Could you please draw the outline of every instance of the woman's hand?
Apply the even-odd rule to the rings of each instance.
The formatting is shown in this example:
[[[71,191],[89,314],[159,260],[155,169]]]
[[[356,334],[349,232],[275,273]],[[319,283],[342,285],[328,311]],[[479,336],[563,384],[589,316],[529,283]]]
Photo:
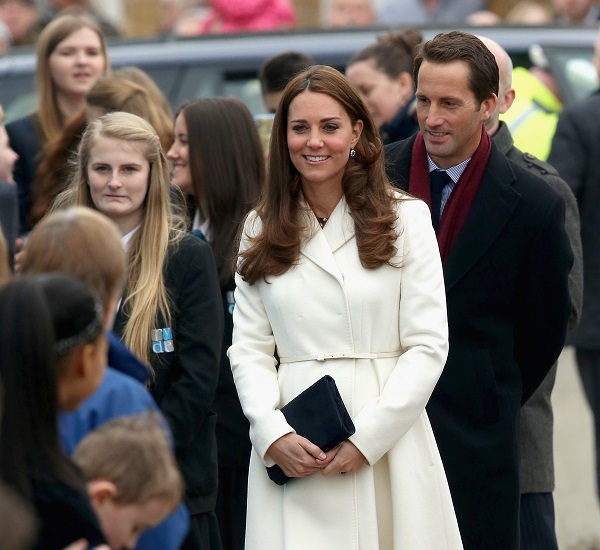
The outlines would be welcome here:
[[[325,454],[322,450],[307,439],[294,433],[289,433],[276,440],[269,448],[267,453],[282,469],[288,477],[305,477],[327,466],[332,458],[334,453],[329,456]]]
[[[347,440],[330,452],[337,452],[331,461],[331,456],[326,466],[322,471],[322,475],[327,477],[344,473],[355,473],[367,462],[364,456],[361,452],[350,440]]]

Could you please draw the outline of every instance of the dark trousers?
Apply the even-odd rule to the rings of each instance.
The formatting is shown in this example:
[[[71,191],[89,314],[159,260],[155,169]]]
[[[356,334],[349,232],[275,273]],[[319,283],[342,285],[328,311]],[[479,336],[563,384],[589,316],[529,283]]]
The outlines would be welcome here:
[[[558,545],[555,532],[555,515],[553,498],[552,493],[526,493],[521,495],[520,502],[520,550],[558,550]]]
[[[219,468],[219,486],[216,509],[216,514],[219,524],[223,550],[244,550],[245,542],[246,509],[247,501],[248,469],[241,469]]]
[[[588,350],[576,349],[576,355],[577,363],[585,395],[593,415],[595,440],[594,442],[595,454],[596,487],[597,493],[600,497],[600,350]]]
[[[214,511],[200,514],[190,516],[190,529],[186,538],[181,546],[181,550],[222,550],[218,523]]]

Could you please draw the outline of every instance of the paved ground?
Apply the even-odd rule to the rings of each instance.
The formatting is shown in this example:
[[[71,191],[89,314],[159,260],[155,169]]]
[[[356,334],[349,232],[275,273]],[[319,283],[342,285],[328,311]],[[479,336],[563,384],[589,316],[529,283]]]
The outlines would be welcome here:
[[[578,373],[575,364],[573,350],[566,347],[559,361],[557,380],[552,399],[555,416],[555,449],[556,489],[554,495],[556,510],[556,528],[560,550],[600,550],[600,509],[594,488],[592,437],[592,419],[584,397]]]

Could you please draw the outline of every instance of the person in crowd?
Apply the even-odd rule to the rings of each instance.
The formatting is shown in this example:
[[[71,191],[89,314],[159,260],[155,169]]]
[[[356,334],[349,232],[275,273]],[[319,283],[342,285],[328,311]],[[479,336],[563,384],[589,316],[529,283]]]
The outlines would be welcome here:
[[[156,132],[148,122],[130,113],[116,112],[107,114],[89,123],[79,144],[76,171],[70,185],[55,201],[53,209],[76,204],[93,207],[117,223],[128,258],[128,272],[124,296],[118,310],[114,329],[135,355],[152,366],[151,392],[169,423],[173,435],[175,452],[186,482],[186,503],[192,517],[192,526],[182,549],[220,549],[220,538],[214,510],[217,492],[217,465],[215,431],[216,417],[211,408],[217,384],[223,329],[222,305],[217,273],[210,245],[186,233],[185,224],[170,201],[169,169]]]
[[[26,245],[20,272],[27,275],[49,272],[61,272],[84,281],[97,292],[104,309],[104,325],[107,330],[113,326],[114,317],[123,289],[126,273],[126,262],[119,231],[114,223],[102,214],[90,208],[78,206],[50,213],[33,228]],[[87,434],[113,418],[151,411],[159,412],[157,404],[144,385],[150,378],[148,368],[129,353],[114,333],[108,333],[110,346],[108,367],[99,388],[78,407],[76,411],[59,415],[59,433],[63,450],[70,456],[79,443]],[[144,533],[136,546],[136,550],[178,550],[189,528],[188,511],[182,504],[178,510],[157,526]]]
[[[554,19],[554,13],[550,6],[541,3],[534,0],[521,0],[510,9],[505,18],[505,22],[510,24],[525,25],[551,25]]]
[[[248,491],[247,550],[293,550],[303,548],[404,548],[437,549],[462,547],[441,459],[424,408],[441,372],[448,351],[446,314],[440,258],[425,204],[391,188],[386,177],[378,131],[358,92],[341,73],[330,67],[316,65],[295,77],[287,86],[276,114],[266,189],[259,206],[248,216],[243,229],[236,278],[233,343],[228,353],[241,404],[249,420],[252,445]],[[355,434],[327,453],[293,430],[279,409],[325,374],[333,377],[354,424]],[[264,467],[276,464],[292,479],[287,486],[275,485]]]
[[[258,76],[261,86],[263,102],[268,113],[275,113],[285,87],[292,78],[297,74],[305,70],[315,63],[314,59],[309,55],[300,52],[286,51],[266,59],[260,67]]]
[[[381,0],[379,5],[377,19],[380,24],[388,25],[406,25],[436,23],[462,23],[472,14],[487,9],[486,1],[482,0],[404,0],[400,3],[396,0]]]
[[[555,519],[553,498],[554,480],[552,390],[556,380],[556,362],[537,390],[521,408],[520,423],[520,532],[521,548],[559,550],[555,530]],[[583,290],[583,269],[579,214],[576,200],[570,188],[553,167],[528,153],[524,153],[515,147],[507,125],[498,118],[510,108],[515,96],[515,91],[511,84],[513,66],[510,56],[498,43],[486,37],[479,37],[494,56],[499,68],[499,83],[498,104],[492,115],[485,123],[485,127],[497,147],[511,160],[543,180],[563,198],[565,205],[565,228],[573,252],[574,262],[569,277],[569,289],[571,300],[571,312],[568,329],[575,328],[580,319]]]
[[[586,398],[593,414],[595,441],[595,469],[597,493],[600,498],[600,231],[600,215],[598,211],[600,167],[597,155],[600,149],[600,131],[598,125],[600,118],[600,89],[589,97],[565,108],[559,118],[552,142],[549,161],[560,173],[572,190],[578,202],[581,219],[581,236],[583,252],[584,278],[583,304],[580,323],[568,338],[568,343],[575,348],[576,361]],[[600,80],[600,33],[595,42],[594,63]]]
[[[407,138],[415,134],[418,130],[412,70],[417,47],[424,39],[417,29],[407,28],[381,37],[373,44],[354,54],[347,64],[346,74],[349,79],[359,90],[379,130],[384,144]]]
[[[415,61],[417,112],[421,132],[412,138],[386,146],[386,165],[393,183],[430,203],[432,223],[437,233],[446,287],[450,350],[443,373],[426,407],[446,470],[464,546],[468,550],[503,550],[519,548],[519,408],[535,391],[559,356],[564,343],[571,306],[568,283],[573,257],[564,226],[564,202],[545,182],[508,160],[490,139],[484,125],[496,109],[500,74],[494,56],[476,36],[463,32],[441,33],[422,45]]]
[[[86,484],[90,500],[111,548],[137,548],[136,544],[142,532],[156,525],[179,505],[183,497],[184,489],[183,480],[169,444],[162,422],[158,416],[146,413],[129,417],[114,418],[84,437],[77,447],[72,458],[81,471]]]
[[[559,87],[550,69],[549,61],[538,44],[534,44],[529,49],[529,54],[532,64],[530,68],[520,67],[514,67],[512,78],[512,85],[516,92],[516,97],[510,110],[503,114],[501,118],[507,125],[517,147],[522,150],[532,154],[541,160],[547,161],[550,150],[552,137],[554,134],[558,118],[563,106]]]
[[[335,28],[342,27],[364,27],[374,25],[376,21],[375,10],[372,0],[327,0],[323,9],[325,15],[322,26]]]
[[[41,13],[38,4],[35,0],[0,0],[0,22],[5,24],[10,35],[10,44],[16,46],[34,44],[38,37],[43,25],[41,19]]]
[[[249,426],[241,408],[235,387],[227,354],[231,341],[233,326],[232,316],[235,303],[234,260],[237,254],[236,241],[239,226],[252,207],[256,205],[264,184],[265,165],[260,139],[250,111],[241,101],[235,98],[214,97],[192,101],[183,105],[176,116],[174,142],[167,154],[173,166],[171,183],[192,197],[194,214],[192,229],[199,237],[208,241],[215,257],[222,297],[225,326],[221,354],[219,381],[213,406],[217,416],[217,439],[219,470],[219,488],[217,511],[223,546],[229,550],[243,550],[246,513],[246,499],[250,453]]]
[[[11,270],[9,260],[9,249],[7,241],[5,237],[1,225],[0,227],[0,286],[9,280],[11,276]]]
[[[10,32],[7,26],[4,22],[0,20],[0,55],[4,55],[10,50],[12,45]]]
[[[5,390],[3,411],[0,428],[0,448],[11,451],[0,453],[0,475],[3,482],[32,504],[39,521],[39,529],[35,549],[57,550],[83,537],[92,545],[104,543],[105,539],[87,496],[83,480],[59,447],[56,418],[59,410],[72,410],[98,387],[106,364],[106,340],[102,326],[101,307],[89,288],[81,281],[59,274],[51,274],[37,277],[19,277],[8,282],[0,290],[0,315],[4,321],[0,335],[0,374]]]
[[[293,29],[296,25],[296,16],[294,4],[291,0],[208,0],[209,9],[200,24],[198,34],[208,34],[277,31]]]
[[[552,4],[556,15],[556,21],[563,24],[578,25],[597,25],[600,18],[600,6],[596,0],[552,0]]]
[[[42,21],[43,25],[47,25],[56,18],[66,13],[84,13],[92,17],[97,21],[105,36],[114,37],[120,36],[120,32],[118,28],[103,16],[93,5],[92,0],[45,0],[41,3],[42,17]]]
[[[31,189],[39,163],[50,140],[58,136],[69,122],[83,112],[85,105],[85,97],[97,80],[108,71],[109,67],[104,37],[97,23],[88,16],[67,14],[59,17],[45,27],[38,40],[36,78],[38,97],[38,106],[35,112],[23,118],[13,121],[6,125],[11,147],[20,155],[15,167],[14,178],[18,186],[19,204],[20,233],[24,235],[30,228],[29,216],[32,204]]]
[[[167,38],[173,36],[176,32],[177,24],[185,18],[193,8],[195,3],[193,0],[159,0],[158,5],[158,17],[156,35]]]
[[[170,147],[173,137],[173,117],[171,109],[164,96],[156,84],[146,73],[135,67],[122,67],[112,74],[100,78],[86,96],[84,112],[65,127],[62,133],[48,145],[45,156],[38,168],[32,189],[33,199],[30,218],[32,226],[44,216],[55,198],[67,185],[73,169],[73,158],[76,154],[78,144],[87,122],[109,112],[122,111],[135,114],[150,122],[158,134],[164,151]]]
[[[496,12],[491,10],[486,9],[471,13],[465,20],[465,24],[472,26],[493,26],[501,23],[502,19]]]
[[[11,267],[18,228],[17,188],[14,184],[13,173],[14,166],[18,156],[10,146],[4,123],[4,111],[0,104],[0,231],[3,231],[7,244],[7,248],[0,257],[4,258],[7,253]]]
[[[15,184],[13,173],[15,164],[19,158],[17,153],[12,149],[6,129],[4,125],[5,117],[4,111],[2,105],[0,105],[0,182],[6,182],[11,184]]]

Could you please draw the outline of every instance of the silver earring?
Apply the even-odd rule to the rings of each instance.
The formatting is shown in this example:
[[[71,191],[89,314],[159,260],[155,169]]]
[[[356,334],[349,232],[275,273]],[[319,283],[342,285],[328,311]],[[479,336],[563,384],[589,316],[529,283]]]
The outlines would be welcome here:
[[[356,156],[356,152],[353,146],[350,151],[350,157],[354,157]]]

